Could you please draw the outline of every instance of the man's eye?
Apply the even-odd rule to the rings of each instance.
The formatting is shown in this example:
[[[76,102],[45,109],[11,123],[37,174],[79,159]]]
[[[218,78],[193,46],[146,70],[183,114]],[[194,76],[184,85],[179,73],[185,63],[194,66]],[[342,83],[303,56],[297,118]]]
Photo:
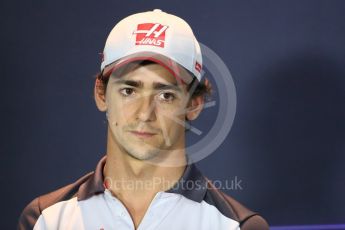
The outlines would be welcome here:
[[[174,94],[173,93],[169,93],[165,92],[163,94],[162,92],[159,96],[159,99],[165,101],[171,102],[172,101],[176,98]]]
[[[134,94],[134,89],[130,88],[124,88],[120,90],[120,93],[124,96],[129,96],[133,94]]]

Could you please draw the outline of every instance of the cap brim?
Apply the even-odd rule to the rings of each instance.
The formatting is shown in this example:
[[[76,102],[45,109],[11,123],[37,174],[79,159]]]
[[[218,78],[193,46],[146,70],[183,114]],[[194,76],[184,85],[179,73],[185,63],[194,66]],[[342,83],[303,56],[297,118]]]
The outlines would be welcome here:
[[[109,77],[110,75],[121,67],[123,67],[130,63],[144,61],[146,60],[154,62],[164,67],[175,77],[177,81],[184,83],[188,85],[193,81],[194,75],[189,71],[179,64],[171,59],[161,54],[150,52],[141,52],[132,54],[118,60],[104,67],[102,73],[104,77]]]

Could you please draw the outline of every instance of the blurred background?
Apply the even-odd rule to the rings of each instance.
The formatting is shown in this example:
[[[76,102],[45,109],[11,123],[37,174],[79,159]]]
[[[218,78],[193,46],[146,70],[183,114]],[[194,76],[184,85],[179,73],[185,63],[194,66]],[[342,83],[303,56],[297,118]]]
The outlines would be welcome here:
[[[197,1],[117,1],[113,0],[95,1],[82,0],[36,1],[5,0],[1,2],[1,86],[1,162],[1,194],[4,204],[1,213],[2,221],[0,225],[2,229],[13,229],[22,210],[34,197],[49,192],[74,181],[94,168],[99,159],[104,155],[106,144],[106,124],[105,115],[96,109],[93,99],[94,76],[100,69],[100,56],[108,33],[119,20],[131,14],[158,8],[181,17],[191,25],[198,40],[216,52],[230,69],[237,90],[237,111],[233,126],[225,141],[214,153],[197,164],[210,179],[223,181],[235,178],[242,180],[242,189],[229,189],[223,190],[251,209],[260,212],[272,226],[345,224],[345,51],[345,0],[327,0]],[[203,131],[215,119],[211,107],[194,125]]]

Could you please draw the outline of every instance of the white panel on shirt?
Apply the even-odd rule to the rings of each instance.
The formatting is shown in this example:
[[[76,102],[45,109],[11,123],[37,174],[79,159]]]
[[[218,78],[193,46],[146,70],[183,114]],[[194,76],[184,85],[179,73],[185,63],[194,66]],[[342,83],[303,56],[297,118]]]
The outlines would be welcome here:
[[[76,197],[66,201],[59,202],[49,207],[42,212],[34,227],[34,230],[75,230],[134,230],[134,224],[125,206],[106,189],[105,192],[91,197],[91,198],[78,202]],[[203,201],[200,203],[190,200],[179,194],[162,192],[158,192],[152,201],[148,209],[137,230],[178,230],[182,229],[195,230],[239,230],[239,223],[225,216],[219,212],[217,208]]]

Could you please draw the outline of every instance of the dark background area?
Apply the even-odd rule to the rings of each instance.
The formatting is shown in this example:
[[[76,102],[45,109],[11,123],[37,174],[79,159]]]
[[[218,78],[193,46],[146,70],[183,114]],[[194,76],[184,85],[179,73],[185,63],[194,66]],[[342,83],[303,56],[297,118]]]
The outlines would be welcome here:
[[[134,13],[158,8],[183,18],[191,25],[198,40],[216,52],[230,68],[237,90],[237,112],[233,127],[226,140],[215,153],[197,164],[210,179],[225,180],[236,176],[243,181],[243,190],[224,191],[252,209],[261,213],[271,225],[329,224],[345,223],[345,106],[345,1],[310,0],[278,1],[273,0],[251,1],[95,1],[76,0],[40,1],[1,1],[1,92],[1,196],[4,203],[1,213],[2,221],[0,225],[2,229],[13,229],[21,210],[33,198],[71,182],[94,169],[96,163],[105,152],[106,128],[105,115],[97,111],[93,99],[93,76],[100,69],[100,59],[98,53],[102,52],[107,35],[115,24],[124,17]],[[212,117],[205,116],[196,124],[201,130],[203,125],[212,121]]]

